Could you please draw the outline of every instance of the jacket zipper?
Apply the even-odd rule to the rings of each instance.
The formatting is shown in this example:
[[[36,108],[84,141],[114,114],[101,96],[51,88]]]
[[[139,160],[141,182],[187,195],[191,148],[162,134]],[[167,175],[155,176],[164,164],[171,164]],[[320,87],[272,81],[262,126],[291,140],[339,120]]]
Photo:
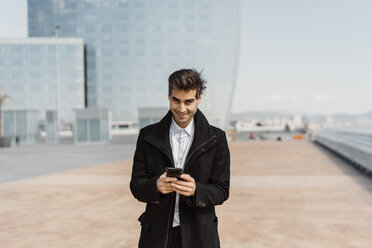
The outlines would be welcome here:
[[[189,160],[196,151],[200,149],[198,148],[200,148],[211,141],[211,140],[215,139],[216,135],[213,135],[212,138],[211,138],[202,144],[200,145],[195,149],[193,151],[190,155],[191,156],[188,156],[187,160],[186,160],[184,168],[188,167],[187,166],[187,164]]]
[[[167,248],[169,239],[169,231],[171,227],[171,217],[175,203],[175,194],[173,191],[171,198],[171,203],[168,217],[168,221],[166,237],[165,248]],[[185,165],[184,167],[185,169],[189,160],[195,152],[201,148],[203,146],[208,143],[212,140],[215,139],[216,135],[213,135],[212,138],[211,138],[202,144],[200,145],[195,149],[192,152],[186,161],[184,165]]]

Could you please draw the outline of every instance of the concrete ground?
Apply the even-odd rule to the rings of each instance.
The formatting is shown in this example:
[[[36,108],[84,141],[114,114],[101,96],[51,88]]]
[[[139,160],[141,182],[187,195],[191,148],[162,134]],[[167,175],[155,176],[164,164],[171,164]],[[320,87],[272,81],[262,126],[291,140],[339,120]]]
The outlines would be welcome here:
[[[106,163],[129,158],[133,155],[135,147],[135,140],[134,142],[123,144],[84,144],[80,145],[66,144],[44,144],[12,146],[11,148],[4,148],[0,149],[0,183],[8,182],[57,172]]]
[[[235,142],[230,144],[232,159],[232,170],[230,199],[221,206],[217,207],[221,243],[223,248],[238,247],[259,248],[263,247],[340,248],[372,248],[372,179],[364,175],[339,158],[317,146],[304,140],[298,142]],[[135,200],[129,192],[129,183],[132,159],[127,159],[114,162],[16,181],[0,184],[0,248],[51,247],[55,248],[64,247],[121,247],[137,247],[140,228],[137,218],[144,209],[144,204]]]

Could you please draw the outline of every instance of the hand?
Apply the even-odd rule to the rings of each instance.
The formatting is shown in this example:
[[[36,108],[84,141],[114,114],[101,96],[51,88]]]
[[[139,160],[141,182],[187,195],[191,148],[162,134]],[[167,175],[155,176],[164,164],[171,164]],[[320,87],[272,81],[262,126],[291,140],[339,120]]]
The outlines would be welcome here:
[[[172,187],[171,188],[171,183],[177,181],[177,178],[171,177],[166,177],[166,173],[164,172],[158,179],[156,184],[157,188],[157,190],[163,194],[167,194],[172,192],[174,191]]]
[[[192,196],[195,194],[196,186],[194,178],[193,178],[188,174],[182,174],[181,177],[184,181],[180,180],[178,180],[172,183],[171,186],[173,190],[182,195],[187,196]]]

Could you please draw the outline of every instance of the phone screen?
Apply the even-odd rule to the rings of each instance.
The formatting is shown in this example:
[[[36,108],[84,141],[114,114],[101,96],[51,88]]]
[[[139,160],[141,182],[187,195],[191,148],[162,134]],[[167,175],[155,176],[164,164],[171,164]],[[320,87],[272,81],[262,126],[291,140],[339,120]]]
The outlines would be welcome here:
[[[183,174],[183,169],[179,168],[167,167],[166,170],[166,176],[169,177],[175,177],[181,180],[183,180],[179,177]]]

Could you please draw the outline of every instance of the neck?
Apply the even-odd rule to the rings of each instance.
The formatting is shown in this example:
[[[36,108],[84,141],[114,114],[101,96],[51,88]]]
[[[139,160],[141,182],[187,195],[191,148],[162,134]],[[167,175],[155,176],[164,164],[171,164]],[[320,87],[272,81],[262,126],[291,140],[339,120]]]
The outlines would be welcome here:
[[[193,119],[194,118],[190,119],[187,123],[181,123],[183,124],[179,123],[178,123],[176,119],[172,117],[172,118],[177,125],[182,128],[186,128],[191,122]]]

